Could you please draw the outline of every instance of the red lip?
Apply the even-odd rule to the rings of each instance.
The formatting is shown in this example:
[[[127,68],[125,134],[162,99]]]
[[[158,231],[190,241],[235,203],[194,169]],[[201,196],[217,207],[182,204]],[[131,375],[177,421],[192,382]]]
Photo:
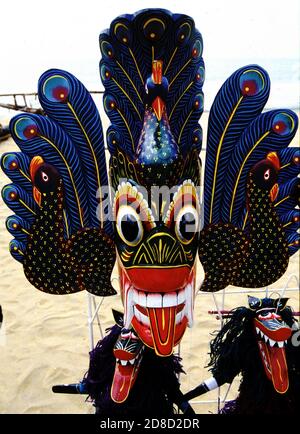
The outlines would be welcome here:
[[[131,284],[133,286],[146,292],[168,292],[176,290],[182,288],[187,285],[191,272],[191,268],[187,266],[181,266],[183,267],[160,268],[151,267],[148,268],[144,267],[138,268],[126,269],[126,273]]]

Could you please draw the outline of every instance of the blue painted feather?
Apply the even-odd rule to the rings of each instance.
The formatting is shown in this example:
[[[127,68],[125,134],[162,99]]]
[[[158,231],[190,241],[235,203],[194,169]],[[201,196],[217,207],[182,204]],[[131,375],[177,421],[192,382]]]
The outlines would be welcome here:
[[[204,224],[217,223],[222,220],[221,214],[222,200],[225,189],[225,180],[231,158],[236,152],[236,144],[239,138],[251,121],[256,118],[263,108],[268,98],[270,89],[270,82],[267,72],[257,65],[248,65],[234,72],[225,82],[219,91],[215,99],[211,109],[209,119],[205,168],[204,191]]]
[[[60,126],[67,134],[71,140],[72,146],[78,155],[80,173],[88,201],[83,205],[88,227],[96,227],[103,226],[103,211],[100,206],[100,216],[98,212],[99,202],[96,196],[103,198],[103,190],[108,184],[102,128],[100,117],[94,102],[90,94],[79,80],[71,74],[62,70],[52,69],[43,73],[39,80],[38,87],[39,100],[46,114]],[[111,233],[111,225],[106,222],[106,229]]]

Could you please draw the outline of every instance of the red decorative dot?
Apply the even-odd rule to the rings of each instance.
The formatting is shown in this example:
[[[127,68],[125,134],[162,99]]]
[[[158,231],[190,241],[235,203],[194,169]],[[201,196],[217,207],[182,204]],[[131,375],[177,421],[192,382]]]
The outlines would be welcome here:
[[[30,125],[26,127],[23,132],[24,136],[28,139],[35,137],[37,134],[37,126],[35,125]]]
[[[245,96],[251,96],[256,94],[258,90],[257,84],[256,81],[252,80],[247,80],[243,82],[242,93]]]
[[[284,121],[279,121],[274,125],[273,130],[278,133],[279,133],[279,134],[284,132],[285,131],[287,127],[286,123],[282,122]]]
[[[18,163],[16,161],[12,161],[14,162],[11,162],[10,167],[9,165],[10,170],[14,170],[18,168]]]
[[[68,96],[68,92],[69,92],[67,88],[63,86],[57,86],[52,90],[52,94],[54,98],[58,101],[64,101],[66,100]]]
[[[197,57],[198,55],[198,51],[195,47],[192,51],[192,55],[193,57]]]

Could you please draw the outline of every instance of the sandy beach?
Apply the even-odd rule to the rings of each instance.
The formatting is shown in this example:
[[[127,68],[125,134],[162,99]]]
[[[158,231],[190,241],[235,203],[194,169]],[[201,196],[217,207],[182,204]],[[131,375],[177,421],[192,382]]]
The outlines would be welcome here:
[[[88,366],[89,339],[87,321],[87,293],[82,293],[64,296],[54,296],[39,292],[29,284],[23,273],[22,266],[12,258],[8,250],[8,244],[11,238],[5,227],[5,218],[13,213],[1,201],[0,210],[0,259],[1,263],[0,286],[0,303],[3,309],[4,321],[0,337],[0,413],[93,413],[93,406],[82,396],[53,394],[51,388],[53,384],[75,382],[83,378]],[[187,375],[181,375],[182,390],[186,391],[197,385],[210,375],[205,366],[208,361],[209,340],[213,331],[219,328],[220,322],[213,315],[208,315],[208,310],[215,309],[215,302],[222,307],[223,293],[210,294],[202,293],[196,297],[194,327],[187,330],[180,346],[180,352]],[[104,300],[99,313],[103,330],[113,324],[112,308],[123,310],[119,296],[115,296]],[[194,405],[196,413],[215,413],[217,409],[216,399],[218,395],[218,390],[200,397]],[[241,294],[237,288],[228,287],[225,293],[224,304],[226,310],[246,304],[248,290]],[[269,289],[270,294],[283,288],[292,274],[299,275],[299,253],[291,258],[289,267],[284,276]],[[289,286],[295,290],[286,293],[294,310],[299,310],[299,293],[296,280],[291,279]],[[11,139],[0,144],[0,153],[16,150],[16,146]],[[238,381],[235,381],[227,398],[234,398],[237,392]],[[0,188],[10,182],[0,170]],[[202,116],[201,125],[206,132],[207,112]],[[202,269],[199,264],[197,282],[199,286],[203,276]],[[293,142],[294,147],[299,144],[299,131]],[[95,342],[100,338],[99,330],[95,327]],[[222,386],[221,397],[226,393],[228,387]],[[117,276],[114,272],[114,285],[117,289]],[[262,295],[258,290],[252,294]]]

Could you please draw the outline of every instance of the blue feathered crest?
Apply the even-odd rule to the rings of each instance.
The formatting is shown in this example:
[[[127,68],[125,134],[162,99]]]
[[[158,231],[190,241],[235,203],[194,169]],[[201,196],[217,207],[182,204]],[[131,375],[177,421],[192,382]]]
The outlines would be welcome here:
[[[142,128],[145,103],[145,84],[152,71],[152,60],[163,60],[163,74],[169,81],[169,92],[166,104],[172,133],[183,155],[186,155],[193,145],[201,150],[202,131],[198,121],[203,111],[203,98],[202,87],[204,79],[204,65],[202,57],[203,44],[201,35],[195,28],[194,21],[190,17],[160,9],[139,11],[137,14],[120,16],[113,21],[110,29],[100,34],[100,46],[102,57],[100,64],[100,75],[105,88],[104,101],[104,108],[112,123],[107,132],[107,141],[110,152],[114,153],[117,146],[121,149],[132,159],[135,153]]]

